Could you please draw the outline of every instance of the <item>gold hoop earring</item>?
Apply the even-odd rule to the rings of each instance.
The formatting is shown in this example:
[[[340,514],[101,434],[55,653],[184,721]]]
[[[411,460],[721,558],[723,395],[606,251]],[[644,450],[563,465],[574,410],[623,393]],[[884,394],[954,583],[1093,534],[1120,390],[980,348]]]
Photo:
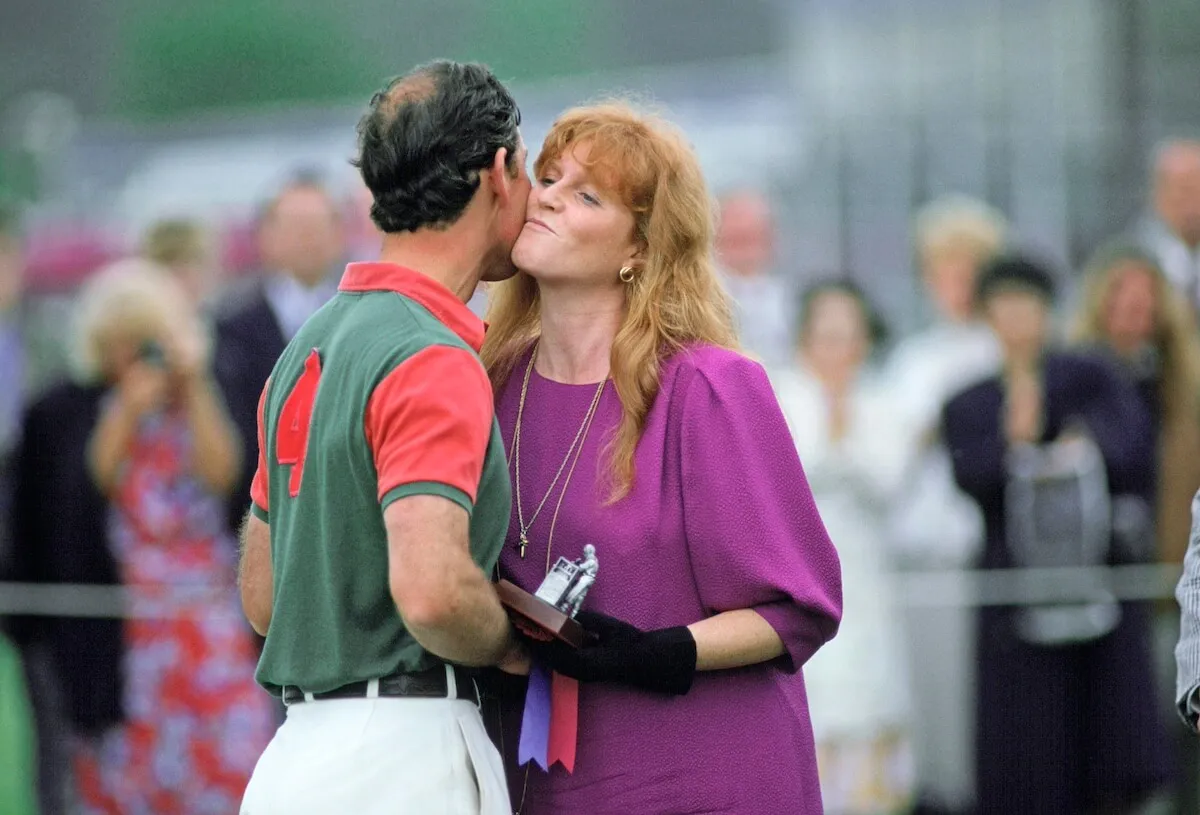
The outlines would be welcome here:
[[[633,267],[629,266],[623,266],[619,272],[619,278],[623,283],[628,284],[634,280],[635,274]]]

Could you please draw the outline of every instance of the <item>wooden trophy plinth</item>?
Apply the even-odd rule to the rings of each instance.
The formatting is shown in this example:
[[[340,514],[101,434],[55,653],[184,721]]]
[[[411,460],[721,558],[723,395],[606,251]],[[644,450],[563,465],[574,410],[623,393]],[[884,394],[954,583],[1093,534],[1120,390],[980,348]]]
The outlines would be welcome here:
[[[501,579],[496,586],[499,598],[516,626],[530,637],[546,642],[556,639],[577,648],[583,647],[586,632],[577,621],[553,605],[529,593],[507,580]]]

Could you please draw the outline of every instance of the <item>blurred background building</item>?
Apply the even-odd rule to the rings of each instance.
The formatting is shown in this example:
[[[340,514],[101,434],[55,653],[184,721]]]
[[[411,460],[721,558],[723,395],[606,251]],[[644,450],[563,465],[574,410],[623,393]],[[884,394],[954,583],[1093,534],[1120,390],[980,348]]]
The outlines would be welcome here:
[[[210,4],[164,12],[158,4],[135,0],[102,3],[13,0],[0,9],[0,97],[3,183],[10,195],[34,196],[33,239],[64,230],[119,240],[165,210],[201,211],[232,232],[278,177],[300,162],[327,170],[349,187],[353,182],[347,166],[357,111],[380,78],[437,55],[478,59],[490,63],[519,92],[533,143],[563,105],[612,91],[652,97],[670,111],[696,140],[715,186],[768,185],[780,209],[780,271],[801,276],[851,267],[880,291],[891,317],[907,324],[919,319],[912,285],[909,213],[913,205],[950,190],[976,195],[1005,210],[1028,239],[1060,261],[1079,261],[1096,243],[1137,216],[1142,205],[1149,151],[1157,138],[1196,128],[1200,104],[1191,89],[1200,61],[1193,44],[1200,33],[1200,8],[1187,0],[1061,0],[858,0],[848,3],[795,0],[527,0],[498,4],[477,0],[404,3],[355,0],[333,7],[308,0]],[[56,285],[62,258],[32,276],[34,287]]]

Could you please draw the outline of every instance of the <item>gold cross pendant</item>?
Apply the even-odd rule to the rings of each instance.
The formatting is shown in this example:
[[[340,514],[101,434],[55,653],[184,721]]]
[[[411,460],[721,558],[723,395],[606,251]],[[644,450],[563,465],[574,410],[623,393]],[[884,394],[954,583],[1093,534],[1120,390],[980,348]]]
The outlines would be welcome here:
[[[525,558],[526,550],[529,543],[526,534],[522,532],[520,535],[519,544],[519,556],[523,559]]]

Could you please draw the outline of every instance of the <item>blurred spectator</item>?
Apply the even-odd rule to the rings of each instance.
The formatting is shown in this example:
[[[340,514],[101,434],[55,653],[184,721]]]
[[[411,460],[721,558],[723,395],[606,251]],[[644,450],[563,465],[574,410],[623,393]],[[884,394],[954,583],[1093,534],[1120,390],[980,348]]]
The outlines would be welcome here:
[[[1155,524],[1161,557],[1165,563],[1182,564],[1190,528],[1189,502],[1200,486],[1200,340],[1197,336],[1195,322],[1182,295],[1172,289],[1153,257],[1134,246],[1112,246],[1101,251],[1090,263],[1084,281],[1084,300],[1073,331],[1074,341],[1098,349],[1112,357],[1134,381],[1152,418],[1158,448],[1158,498]]]
[[[979,267],[1002,248],[1008,228],[1005,217],[984,203],[956,194],[933,201],[918,212],[915,221],[915,248],[924,286],[935,312],[934,324],[898,344],[888,363],[889,392],[913,452],[910,468],[888,524],[893,551],[903,565],[918,568],[963,568],[982,544],[983,526],[977,507],[955,486],[950,460],[939,434],[940,413],[946,400],[959,389],[997,370],[1000,354],[991,331],[974,310],[973,291]],[[971,610],[961,607],[905,608],[911,663],[920,800],[934,810],[969,810],[973,784],[970,752],[972,743]]]
[[[214,369],[244,451],[240,474],[229,499],[228,520],[231,529],[238,529],[249,506],[249,490],[257,459],[257,406],[266,381],[285,345],[304,322],[334,295],[346,254],[341,209],[327,189],[314,179],[303,175],[285,185],[265,207],[259,219],[257,236],[263,271],[245,286],[234,289],[217,309]]]
[[[1192,505],[1193,525],[1183,573],[1177,586],[1175,595],[1180,607],[1181,631],[1176,650],[1177,667],[1176,690],[1176,704],[1178,712],[1193,735],[1200,730],[1200,654],[1200,492],[1195,497]]]
[[[25,351],[18,314],[23,279],[24,261],[15,213],[0,208],[0,382],[5,383],[0,388],[0,580],[8,570],[11,553],[10,507],[11,503],[10,453],[18,435],[24,388]],[[20,654],[4,634],[0,632],[0,768],[0,802],[4,803],[4,811],[23,815],[35,813],[35,745],[33,713],[29,706],[26,677]]]
[[[1147,557],[1157,555],[1164,563],[1181,564],[1187,548],[1191,523],[1189,504],[1200,485],[1200,345],[1192,312],[1185,298],[1169,284],[1154,258],[1145,251],[1129,245],[1115,245],[1102,249],[1090,263],[1084,279],[1083,301],[1072,336],[1077,343],[1097,349],[1116,361],[1135,383],[1151,416],[1157,448],[1157,503],[1153,526],[1154,540],[1146,542]],[[1155,620],[1159,646],[1160,682],[1170,688],[1175,672],[1174,648],[1180,634],[1180,614],[1174,603],[1164,602]],[[1200,812],[1200,751],[1193,739],[1181,734],[1179,749],[1186,772],[1175,806],[1180,815]]]
[[[1003,371],[953,397],[944,411],[944,431],[958,483],[978,503],[986,522],[986,542],[979,566],[987,570],[1038,567],[1096,568],[1128,558],[1118,524],[1096,523],[1126,499],[1150,502],[1153,491],[1154,446],[1149,417],[1136,390],[1103,360],[1049,349],[1054,282],[1048,270],[1021,257],[1001,257],[989,265],[977,284],[979,302],[1002,347]],[[1059,815],[1132,812],[1169,779],[1169,758],[1152,665],[1149,609],[1145,603],[1114,603],[1103,583],[1084,585],[1082,577],[1056,582],[1057,587],[1089,588],[1088,595],[1020,605],[984,607],[979,614],[976,765],[978,810],[981,815],[1044,812]],[[1089,454],[1097,463],[1089,472]]]
[[[838,552],[842,569],[844,617],[838,634],[803,667],[810,704],[825,811],[831,815],[871,815],[906,811],[913,793],[914,771],[910,736],[911,704],[907,686],[908,668],[889,577],[886,511],[899,489],[907,463],[909,448],[888,394],[864,370],[869,353],[879,337],[878,322],[860,290],[850,282],[825,282],[809,288],[802,299],[798,368],[775,375],[776,391],[790,426],[823,521]]]
[[[958,195],[936,199],[918,212],[915,223],[915,238],[917,257],[924,287],[935,312],[932,326],[904,340],[894,350],[890,365],[892,373],[899,381],[900,406],[912,430],[926,443],[932,441],[945,398],[967,384],[995,371],[999,356],[994,337],[975,311],[973,297],[978,269],[1003,247],[1009,226],[1002,214],[980,201]]]
[[[24,268],[24,257],[16,214],[0,207],[0,382],[5,383],[0,389],[0,568],[2,568],[10,545],[9,530],[9,509],[11,497],[10,470],[10,453],[17,439],[25,389],[26,349],[22,330],[20,309]]]
[[[19,440],[21,416],[25,394],[27,351],[23,334],[21,307],[25,256],[16,212],[0,207],[0,383],[0,475],[0,580],[19,579],[12,517],[15,461],[14,447]],[[29,678],[39,672],[40,665],[29,663],[28,656],[37,664],[40,655],[22,654],[4,633],[0,632],[0,769],[0,801],[5,812],[32,813],[37,811],[36,720],[28,692]],[[13,633],[21,634],[17,625]]]
[[[775,253],[775,227],[768,198],[756,191],[744,190],[727,194],[721,198],[716,239],[716,253],[724,284],[735,303],[740,341],[745,349],[758,357],[769,367],[789,364],[792,352],[792,322],[791,305],[794,300],[787,282],[774,273]]]
[[[1194,308],[1200,301],[1200,141],[1179,139],[1166,142],[1157,151],[1154,158],[1152,186],[1152,211],[1139,227],[1141,243],[1157,258],[1166,277]]]
[[[119,581],[106,536],[107,502],[92,483],[86,467],[87,442],[99,414],[99,405],[106,388],[103,383],[80,383],[68,380],[51,385],[27,408],[14,461],[13,548],[8,577],[18,582],[114,585]],[[70,733],[97,735],[120,721],[122,627],[119,620],[81,617],[15,617],[7,621],[22,652],[37,728],[39,804],[43,815],[65,815],[68,811],[66,793],[70,785]]]
[[[382,244],[382,234],[371,217],[373,198],[369,188],[362,182],[361,177],[356,175],[353,188],[347,200],[346,231],[347,258],[348,262],[359,261],[369,261],[378,259]]]
[[[18,425],[24,392],[25,360],[19,313],[23,285],[24,263],[21,237],[16,213],[0,208],[0,380],[5,384],[0,390],[0,464],[13,443]]]
[[[218,249],[214,237],[198,222],[185,219],[170,219],[157,222],[151,226],[143,237],[140,255],[173,273],[193,303],[206,304],[222,283],[223,274],[220,266]]]
[[[161,268],[141,259],[111,265],[89,280],[80,296],[76,360],[79,371],[111,384],[87,446],[87,467],[94,481],[109,500],[108,542],[135,615],[124,625],[124,680],[121,692],[122,725],[81,740],[76,766],[79,796],[85,812],[235,812],[254,764],[274,729],[272,702],[254,682],[255,656],[235,585],[235,547],[225,524],[223,498],[237,478],[239,447],[207,371],[206,349],[198,315],[182,288]]]

